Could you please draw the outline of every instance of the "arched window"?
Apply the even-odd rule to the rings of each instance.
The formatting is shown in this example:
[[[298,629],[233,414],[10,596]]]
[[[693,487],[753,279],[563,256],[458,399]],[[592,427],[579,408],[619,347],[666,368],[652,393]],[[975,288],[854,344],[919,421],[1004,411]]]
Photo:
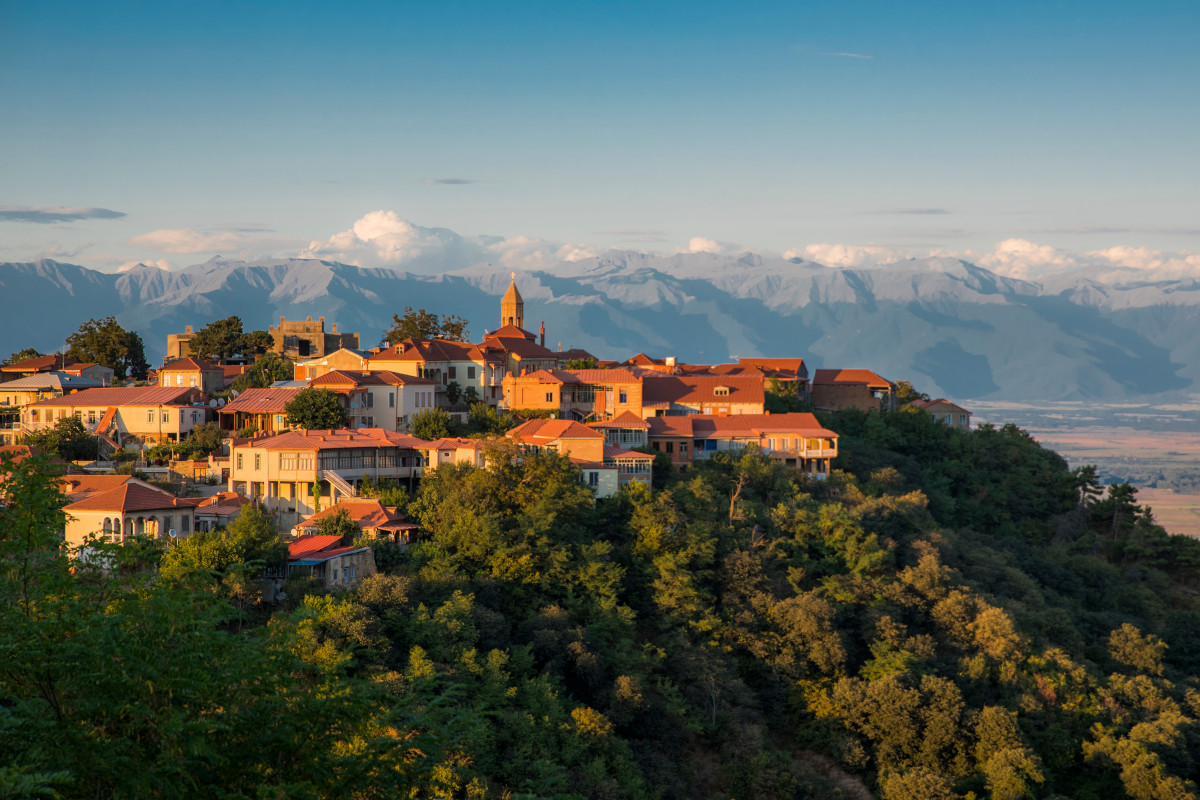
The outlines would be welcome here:
[[[103,531],[106,537],[110,536],[112,533],[113,522],[111,518],[105,517],[103,524]]]
[[[136,520],[136,535],[145,535],[145,519],[140,517]]]

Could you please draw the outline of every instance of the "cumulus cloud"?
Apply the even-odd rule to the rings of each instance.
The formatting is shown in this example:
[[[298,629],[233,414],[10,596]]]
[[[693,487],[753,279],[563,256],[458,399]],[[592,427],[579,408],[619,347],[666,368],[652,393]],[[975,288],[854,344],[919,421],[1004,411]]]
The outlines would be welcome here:
[[[115,219],[127,216],[124,212],[95,207],[75,207],[53,206],[29,207],[5,205],[0,207],[0,221],[46,224],[72,222],[93,219]]]
[[[171,254],[195,254],[212,253],[233,255],[246,258],[268,255],[297,248],[304,241],[288,237],[253,235],[231,231],[202,231],[191,228],[161,229],[133,237],[128,241],[128,245]]]
[[[745,249],[740,244],[729,242],[721,242],[705,237],[694,237],[690,239],[687,248],[677,248],[677,253],[701,253],[724,254],[740,252]]]
[[[1086,252],[1086,256],[1104,261],[1116,266],[1140,270],[1153,271],[1180,275],[1193,274],[1200,270],[1200,254],[1181,251],[1176,252],[1155,250],[1145,247],[1115,246],[1105,249]]]
[[[314,240],[300,253],[300,257],[330,259],[362,267],[400,267],[414,271],[442,271],[461,267],[484,260],[484,249],[480,244],[446,229],[421,227],[402,218],[394,211],[379,210],[368,213],[354,223],[351,229],[335,234],[326,241]]]
[[[891,248],[870,245],[862,246],[839,244],[813,244],[802,248],[787,251],[783,254],[785,258],[801,258],[813,261],[829,267],[848,267],[877,266],[895,263],[909,256]]]
[[[561,261],[577,261],[594,257],[600,252],[589,245],[569,243],[564,244],[527,236],[516,236],[489,243],[486,247],[490,260],[495,260],[506,266],[523,270],[546,269]]]
[[[1040,245],[1025,239],[1011,238],[999,242],[993,251],[978,257],[977,263],[997,273],[1020,278],[1034,277],[1050,268],[1060,269],[1078,266],[1078,260],[1074,255],[1048,245]]]

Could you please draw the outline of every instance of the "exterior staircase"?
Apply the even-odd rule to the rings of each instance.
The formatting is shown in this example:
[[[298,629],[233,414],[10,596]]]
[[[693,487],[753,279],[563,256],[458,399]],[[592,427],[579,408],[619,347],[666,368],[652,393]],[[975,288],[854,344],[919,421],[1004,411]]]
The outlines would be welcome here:
[[[336,472],[332,470],[323,470],[321,477],[329,481],[330,485],[346,496],[354,497],[357,496],[357,491],[352,483],[349,482]]]

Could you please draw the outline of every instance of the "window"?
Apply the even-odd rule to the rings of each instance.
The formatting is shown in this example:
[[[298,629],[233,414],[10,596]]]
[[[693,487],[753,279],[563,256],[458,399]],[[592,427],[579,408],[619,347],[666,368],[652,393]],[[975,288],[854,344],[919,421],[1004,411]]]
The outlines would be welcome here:
[[[170,420],[170,412],[164,410],[162,413],[162,422],[167,424]]]
[[[457,375],[457,368],[454,366],[448,366],[448,375],[449,379],[456,379]]]
[[[965,426],[968,424],[968,414],[959,414],[960,421],[960,425]]]
[[[306,367],[306,376],[309,380],[317,377],[317,367]]]
[[[389,408],[395,408],[395,393],[391,392],[388,396],[389,400]]]
[[[373,408],[373,394],[369,390],[365,396],[365,406],[369,408]]]
[[[89,410],[88,415],[88,424],[96,424],[96,414],[95,410]]]
[[[772,450],[776,449],[776,442],[774,438],[769,438],[767,442],[768,450]]]
[[[653,449],[657,451],[660,450],[660,442],[656,441],[655,440],[652,444]]]
[[[152,424],[154,421],[154,412],[150,409],[147,413],[147,422]]]
[[[278,429],[284,426],[284,415],[279,414],[275,416],[275,425]]]
[[[240,471],[243,467],[243,453],[238,453],[236,457],[236,468]]]
[[[280,463],[280,469],[287,471],[295,470],[297,465],[297,456],[294,454],[285,454],[281,456]]]
[[[173,517],[169,516],[165,516],[163,521],[162,530],[158,533],[166,533],[173,529]]]
[[[688,452],[688,443],[685,441],[679,443],[679,451],[681,456],[686,456]]]
[[[193,388],[197,386],[197,380],[195,376],[190,377],[190,386],[193,387]]]
[[[669,441],[665,443],[666,447],[666,451],[669,455],[674,453],[674,442]]]
[[[191,533],[191,518],[185,514],[181,518],[181,531],[184,533]]]
[[[194,410],[191,415],[191,420],[193,424],[199,423],[200,412]]]
[[[589,471],[588,476],[588,480],[589,486],[593,487],[597,487],[599,483],[599,473],[595,471]]]
[[[35,409],[31,411],[31,421],[35,423],[39,422],[39,411]]]
[[[728,396],[730,392],[729,387],[719,386],[714,389],[714,396]]]
[[[261,467],[261,454],[255,454],[254,459],[254,468],[257,472]]]
[[[623,389],[619,391],[619,401],[622,405],[628,403],[627,391]]]
[[[549,402],[553,402],[553,392],[546,392],[545,397],[545,401],[549,403]]]
[[[339,577],[339,572],[338,568],[334,568],[332,571],[332,577],[333,581],[337,581]]]
[[[176,374],[176,386],[181,386],[182,384],[182,374]]]
[[[473,366],[467,366],[467,378],[473,381],[476,377],[476,368]]]

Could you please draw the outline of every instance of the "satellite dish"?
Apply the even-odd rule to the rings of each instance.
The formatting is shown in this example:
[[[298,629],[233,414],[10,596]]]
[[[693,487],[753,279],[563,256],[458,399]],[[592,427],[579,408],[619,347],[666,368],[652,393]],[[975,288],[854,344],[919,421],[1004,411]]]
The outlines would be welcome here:
[[[216,399],[212,399],[209,403],[210,407],[214,408],[218,407],[218,402]]]
[[[220,407],[224,406],[226,402],[223,398],[219,398],[217,401],[217,406]]]
[[[237,390],[231,390],[231,396],[235,398],[238,397],[239,393]]]
[[[172,538],[176,538],[177,534],[176,530],[172,528],[172,529],[169,530],[169,536]]]

